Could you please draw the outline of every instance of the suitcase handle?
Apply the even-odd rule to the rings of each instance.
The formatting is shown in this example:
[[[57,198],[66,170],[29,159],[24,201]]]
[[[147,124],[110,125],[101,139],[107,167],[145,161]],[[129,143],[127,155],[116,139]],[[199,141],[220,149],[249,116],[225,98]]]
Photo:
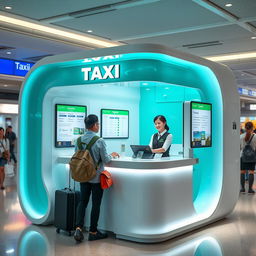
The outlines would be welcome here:
[[[69,187],[68,187],[71,191],[71,176],[70,167],[69,169]],[[74,181],[74,187],[73,188],[75,192],[75,179]]]
[[[72,191],[71,186],[71,176],[70,167],[69,170],[69,186],[70,187],[66,188],[70,190],[68,191]],[[76,214],[76,198],[75,196],[74,203],[74,210],[73,208],[74,212],[73,210],[74,217]],[[73,223],[73,227],[76,228],[75,225],[75,218],[76,220],[75,216],[73,220],[74,222]],[[74,181],[74,187],[73,188],[75,194],[75,179]]]

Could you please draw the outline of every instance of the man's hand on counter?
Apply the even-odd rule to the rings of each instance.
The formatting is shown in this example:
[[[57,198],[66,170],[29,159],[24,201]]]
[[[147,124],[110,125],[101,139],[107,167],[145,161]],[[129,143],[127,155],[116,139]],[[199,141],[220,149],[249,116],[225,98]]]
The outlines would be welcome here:
[[[110,155],[114,158],[119,158],[121,156],[116,152],[112,152]]]

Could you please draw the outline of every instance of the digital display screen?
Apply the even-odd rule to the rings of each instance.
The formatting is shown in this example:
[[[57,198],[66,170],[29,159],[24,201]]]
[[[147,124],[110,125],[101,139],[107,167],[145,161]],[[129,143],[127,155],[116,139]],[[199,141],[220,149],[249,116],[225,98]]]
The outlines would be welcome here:
[[[195,148],[210,147],[212,146],[212,105],[207,103],[195,102],[191,102],[191,148]]]
[[[101,112],[101,136],[104,138],[110,138],[115,139],[128,138],[129,136],[129,111],[127,110],[118,110],[106,109],[102,109]]]
[[[58,147],[74,147],[76,139],[80,136],[84,134],[85,132],[84,118],[86,117],[87,111],[87,107],[85,106],[71,105],[60,104],[56,104],[55,107],[55,118],[56,116],[55,125],[56,129],[55,136],[55,146]]]

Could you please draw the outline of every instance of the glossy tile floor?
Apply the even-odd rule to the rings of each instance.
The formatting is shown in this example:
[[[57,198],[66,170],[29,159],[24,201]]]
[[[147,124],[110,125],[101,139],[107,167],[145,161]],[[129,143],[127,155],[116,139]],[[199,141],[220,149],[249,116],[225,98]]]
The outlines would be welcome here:
[[[56,234],[54,226],[43,227],[32,225],[22,213],[17,197],[15,178],[10,178],[6,180],[6,190],[0,192],[0,256],[9,255],[32,256],[44,256],[48,255],[59,256],[76,256],[80,255],[101,256],[119,256],[123,255],[132,256],[138,255],[169,256],[188,256],[192,255],[201,256],[256,256],[256,195],[251,195],[245,194],[241,195],[234,211],[226,218],[213,224],[182,236],[168,241],[156,244],[142,244],[115,239],[114,235],[104,240],[91,242],[85,241],[80,244],[76,244],[72,238],[62,234]]]

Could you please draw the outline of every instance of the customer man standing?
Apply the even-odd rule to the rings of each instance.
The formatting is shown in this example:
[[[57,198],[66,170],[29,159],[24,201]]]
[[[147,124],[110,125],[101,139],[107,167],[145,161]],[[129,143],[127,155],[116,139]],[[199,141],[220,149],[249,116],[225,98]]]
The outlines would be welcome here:
[[[74,234],[74,239],[80,243],[84,238],[83,234],[82,229],[84,225],[85,211],[89,201],[90,196],[92,193],[92,206],[90,220],[90,227],[88,239],[90,241],[102,239],[107,237],[107,234],[104,234],[97,230],[98,222],[99,218],[101,201],[102,201],[103,191],[100,184],[100,174],[104,169],[104,164],[109,162],[113,157],[119,157],[118,153],[114,152],[109,155],[107,154],[105,141],[100,137],[92,146],[90,151],[95,163],[99,165],[96,172],[96,176],[88,182],[80,183],[80,187],[81,195],[80,200],[77,207],[76,220],[76,230]],[[99,121],[97,115],[90,115],[84,119],[86,128],[88,131],[82,136],[81,141],[84,148],[88,145],[91,140],[95,137],[99,130]],[[79,150],[77,144],[75,150]]]
[[[5,137],[9,140],[10,148],[10,159],[14,159],[13,160],[16,165],[17,162],[16,157],[14,153],[15,142],[16,140],[16,135],[12,130],[12,126],[8,126],[6,130],[6,132]]]

